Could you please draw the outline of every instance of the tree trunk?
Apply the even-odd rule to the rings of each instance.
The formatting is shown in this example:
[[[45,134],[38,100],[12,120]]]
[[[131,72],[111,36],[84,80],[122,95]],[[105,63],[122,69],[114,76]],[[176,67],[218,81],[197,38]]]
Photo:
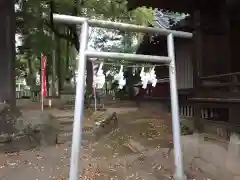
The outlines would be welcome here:
[[[48,60],[50,61],[47,60],[46,73],[46,81],[48,96],[50,95],[49,90],[50,88],[49,77],[51,77],[52,69],[52,61]],[[47,56],[49,60],[50,59],[52,58],[52,54],[51,54]]]
[[[92,94],[93,88],[92,90],[93,78],[93,69],[92,62],[89,60],[87,60],[87,64],[86,65],[87,71],[86,84],[87,88],[86,86],[87,91],[85,91],[89,94]]]
[[[56,45],[54,33],[52,35],[52,39],[54,43],[53,49],[52,52],[52,76],[51,91],[51,95],[53,96],[57,96],[57,83],[56,76],[57,78],[56,69],[57,71],[56,64]]]
[[[72,72],[74,83],[74,87],[76,87],[76,72],[75,74],[76,70],[76,55],[75,46],[72,45],[71,48],[71,60]]]
[[[57,69],[58,84],[58,88],[59,94],[60,96],[60,91],[62,90],[63,84],[63,80],[62,82],[63,76],[63,75],[61,71],[62,71],[62,67],[61,56],[61,49],[60,51],[61,46],[61,42],[60,38],[56,37],[56,54],[57,62],[56,60],[57,65],[56,63]]]
[[[14,106],[16,105],[15,84],[15,30],[15,18],[14,5],[15,1],[13,0],[1,0],[0,3],[0,57],[0,103],[3,102],[7,102],[11,105]]]
[[[31,57],[27,57],[27,60],[29,72],[27,79],[27,84],[31,87],[33,87],[36,83],[36,75],[35,72],[36,74],[35,69],[33,66],[33,63]]]
[[[128,68],[127,70],[126,77],[127,75],[126,80],[126,86],[128,90],[128,93],[129,99],[133,100],[134,98],[134,79],[132,71],[133,70],[132,68]],[[132,38],[131,34],[127,33],[124,35],[124,39],[123,41],[125,49],[125,53],[131,53],[132,47],[132,41],[131,37]]]
[[[129,99],[132,100],[134,99],[134,79],[132,71],[132,68],[128,68],[127,71],[126,79],[126,83],[128,90]]]
[[[70,45],[69,41],[67,41],[66,44],[66,54],[65,69],[65,75],[68,79],[69,77],[69,65],[70,51],[69,45]]]

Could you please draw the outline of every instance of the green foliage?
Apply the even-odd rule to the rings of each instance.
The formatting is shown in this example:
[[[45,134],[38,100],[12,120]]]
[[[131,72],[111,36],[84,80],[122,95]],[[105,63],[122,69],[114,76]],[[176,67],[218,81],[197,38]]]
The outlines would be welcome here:
[[[129,13],[131,13],[131,17],[132,23],[141,25],[148,26],[150,23],[151,25],[154,19],[154,16],[155,10],[151,8],[141,7],[140,7],[136,9],[131,12]]]
[[[16,58],[16,62],[15,67],[16,67],[15,71],[16,69],[16,74],[17,78],[19,77],[23,78],[26,74],[25,75],[27,67],[27,62],[25,58],[23,58],[25,57],[21,55],[17,55]]]
[[[70,65],[67,63],[69,54],[66,46],[66,42],[74,45],[77,49],[79,48],[78,33],[77,29],[75,25],[65,25],[52,22],[52,13],[57,13],[78,16],[83,16],[96,19],[102,19],[114,21],[121,21],[143,25],[147,25],[153,20],[154,10],[142,7],[128,13],[126,6],[127,2],[126,0],[23,0],[17,2],[18,7],[16,13],[17,33],[21,36],[22,44],[18,49],[17,66],[18,74],[31,75],[36,71],[39,71],[40,67],[40,61],[41,53],[47,55],[48,61],[48,73],[51,73],[52,67],[51,59],[52,59],[53,50],[57,49],[56,45],[60,46],[61,56],[58,57],[62,65]],[[106,30],[98,28],[92,28],[94,33],[90,34],[90,38],[93,43],[93,48],[105,51],[126,52],[134,52],[136,49],[136,45],[133,45],[133,39],[139,37],[134,33],[121,32],[114,30]],[[53,38],[53,33],[56,38],[61,38],[61,42],[57,44]],[[119,67],[113,67],[109,69],[115,70]],[[64,72],[65,76],[68,72]]]
[[[105,19],[115,21],[121,21],[135,23],[139,24],[146,25],[153,19],[153,10],[145,8],[139,8],[132,12],[128,12],[126,6],[126,0],[87,0],[80,2],[80,0],[51,0],[53,1],[45,0],[32,0],[24,1],[25,0],[19,2],[19,7],[17,11],[17,33],[21,34],[23,38],[24,49],[31,49],[33,53],[45,52],[46,54],[51,52],[51,48],[54,45],[52,41],[51,33],[54,32],[58,36],[68,39],[74,44],[74,34],[76,34],[76,28],[61,25],[57,24],[53,24],[42,17],[47,16],[47,19],[51,19],[51,12],[74,15],[86,16],[90,18]],[[95,40],[104,43],[109,40],[113,40],[113,38],[107,37],[106,33],[101,30],[99,30],[98,34],[104,34],[101,38],[101,40]],[[52,4],[49,2],[53,2],[53,6],[49,6]]]
[[[182,135],[186,135],[193,134],[195,128],[194,127],[194,121],[191,119],[181,119],[180,127],[181,129],[181,133]]]

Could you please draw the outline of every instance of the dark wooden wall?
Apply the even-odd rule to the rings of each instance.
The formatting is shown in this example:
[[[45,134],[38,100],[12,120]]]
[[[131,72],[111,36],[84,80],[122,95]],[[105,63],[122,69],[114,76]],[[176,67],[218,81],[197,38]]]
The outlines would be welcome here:
[[[201,72],[200,76],[206,76],[219,74],[223,74],[232,72],[231,65],[231,54],[229,46],[230,46],[230,38],[229,27],[230,29],[228,22],[229,20],[226,13],[222,12],[221,9],[220,10],[210,13],[201,13],[201,35],[202,47],[199,49],[202,49],[202,53]]]
[[[230,38],[231,58],[231,71],[234,72],[240,72],[240,21],[232,19],[231,22],[231,34]],[[240,15],[239,16],[240,18]]]
[[[228,54],[226,49],[228,48],[227,39],[228,38],[224,35],[204,34],[203,37],[203,59],[202,66],[203,70],[202,72],[202,76],[207,76],[212,75],[229,73],[230,71],[230,66]]]
[[[15,59],[15,16],[14,7],[15,1],[13,0],[1,0],[0,3],[0,103],[6,101],[11,104],[15,106],[15,72],[14,74],[15,69],[14,65]]]

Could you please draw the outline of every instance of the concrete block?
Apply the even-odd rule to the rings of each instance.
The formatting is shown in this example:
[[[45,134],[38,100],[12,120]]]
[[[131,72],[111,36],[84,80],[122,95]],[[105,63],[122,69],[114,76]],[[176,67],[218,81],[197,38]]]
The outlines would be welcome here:
[[[238,134],[234,133],[232,133],[230,137],[230,141],[228,147],[228,156],[232,157],[233,158],[240,158],[240,136]]]
[[[206,142],[203,143],[202,142],[199,148],[199,157],[205,161],[206,161],[212,164],[221,168],[225,168],[227,155],[227,150],[223,147],[219,145]]]
[[[199,157],[199,148],[200,140],[198,136],[192,135],[188,135],[186,136],[182,136],[181,142],[182,140],[182,146],[184,162],[187,164],[191,163],[191,162],[195,157]]]
[[[193,162],[194,166],[194,167],[198,167],[202,172],[208,174],[211,178],[221,180],[232,180],[233,178],[233,174],[229,171],[227,170],[229,169],[218,167],[218,166],[203,160],[200,158],[195,158]]]
[[[240,144],[240,138],[238,134],[232,133],[230,137],[230,141],[228,147],[228,151],[226,163],[226,167],[228,170],[236,175],[238,175],[240,176]]]
[[[227,157],[226,164],[226,169],[227,169],[232,173],[236,175],[239,175],[240,177],[240,159],[228,158]]]
[[[195,158],[194,160],[194,164],[204,172],[207,173],[213,177],[215,177],[215,178],[219,176],[219,172],[220,172],[218,168],[212,164],[205,161],[199,158]],[[218,180],[220,180],[219,177]]]
[[[225,168],[223,169],[218,169],[219,173],[218,172],[218,177],[216,177],[217,179],[224,180],[230,180],[234,179],[234,174],[233,174],[228,170]]]

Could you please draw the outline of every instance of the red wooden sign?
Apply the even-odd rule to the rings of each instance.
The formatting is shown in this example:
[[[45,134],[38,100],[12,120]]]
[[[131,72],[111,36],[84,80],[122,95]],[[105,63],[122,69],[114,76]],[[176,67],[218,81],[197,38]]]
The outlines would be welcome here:
[[[43,55],[41,57],[41,93],[42,97],[46,97],[47,95],[47,90],[46,75],[46,71],[47,57]]]

